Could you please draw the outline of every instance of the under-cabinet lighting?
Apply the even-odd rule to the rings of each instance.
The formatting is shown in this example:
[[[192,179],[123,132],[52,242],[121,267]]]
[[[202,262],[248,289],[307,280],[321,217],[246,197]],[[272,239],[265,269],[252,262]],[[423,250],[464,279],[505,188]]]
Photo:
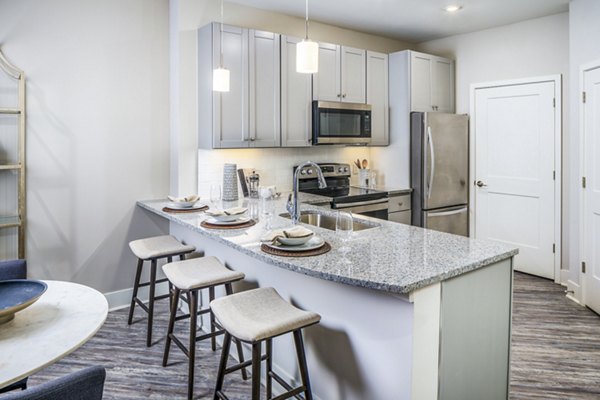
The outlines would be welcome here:
[[[456,12],[462,9],[462,6],[458,5],[449,5],[445,7],[444,6],[444,11],[451,13]]]

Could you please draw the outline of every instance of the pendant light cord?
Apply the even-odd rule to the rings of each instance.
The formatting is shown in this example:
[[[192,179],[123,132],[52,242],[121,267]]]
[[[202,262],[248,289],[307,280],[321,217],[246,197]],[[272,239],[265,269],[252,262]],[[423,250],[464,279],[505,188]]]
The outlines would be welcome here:
[[[224,15],[223,8],[223,0],[221,0],[220,3],[220,65],[219,63],[220,68],[223,68],[223,13]]]
[[[305,0],[305,40],[308,40],[308,23],[309,25],[308,16],[308,0]]]

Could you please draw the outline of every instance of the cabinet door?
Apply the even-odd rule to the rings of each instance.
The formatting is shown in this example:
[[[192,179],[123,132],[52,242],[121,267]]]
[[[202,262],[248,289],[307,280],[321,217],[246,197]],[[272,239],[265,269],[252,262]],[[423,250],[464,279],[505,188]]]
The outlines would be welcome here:
[[[432,57],[432,103],[436,111],[450,113],[455,113],[454,96],[455,91],[454,86],[454,62],[451,60],[439,57]]]
[[[388,215],[388,220],[391,221],[400,223],[408,225],[411,225],[411,212],[412,211],[408,210],[407,211],[403,211],[390,213]]]
[[[220,24],[216,23],[213,26],[213,68],[218,68],[220,60],[221,42],[223,46],[223,66],[230,70],[230,92],[213,92],[213,144],[215,148],[233,148],[248,147],[248,78],[248,30],[239,27],[224,25],[221,36]]]
[[[366,102],[366,50],[342,46],[341,49],[341,84],[342,102],[362,103]]]
[[[340,58],[340,46],[326,43],[319,43],[319,59],[318,72],[313,75],[313,99],[324,101],[341,101]]]
[[[285,36],[281,36],[281,145],[284,147],[305,147],[311,145],[311,120],[312,122],[311,108],[312,94],[311,75],[296,72],[296,45],[301,39]]]
[[[366,73],[366,91],[367,93],[366,102],[372,106],[371,125],[371,130],[372,136],[371,141],[371,145],[380,146],[385,146],[389,145],[389,111],[388,88],[388,54],[367,51],[366,56],[367,60]]]
[[[416,111],[423,112],[434,111],[433,107],[432,98],[432,56],[423,53],[413,52],[411,51],[410,63],[411,97],[411,111]]]
[[[280,131],[280,34],[255,30],[249,30],[249,133],[250,147],[279,147],[281,142]]]

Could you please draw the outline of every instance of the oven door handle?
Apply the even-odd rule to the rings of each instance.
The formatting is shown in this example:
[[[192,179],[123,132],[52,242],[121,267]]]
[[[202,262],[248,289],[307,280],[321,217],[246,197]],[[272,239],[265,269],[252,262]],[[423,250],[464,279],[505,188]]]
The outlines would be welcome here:
[[[383,198],[385,199],[381,199],[365,201],[360,202],[348,203],[335,204],[335,208],[338,209],[348,208],[355,207],[370,205],[377,204],[385,204],[387,209],[388,198]]]

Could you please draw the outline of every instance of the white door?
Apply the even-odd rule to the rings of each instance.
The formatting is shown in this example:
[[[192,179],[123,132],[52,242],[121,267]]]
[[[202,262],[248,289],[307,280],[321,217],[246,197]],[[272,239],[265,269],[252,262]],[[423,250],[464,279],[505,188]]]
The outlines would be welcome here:
[[[554,81],[476,89],[474,114],[475,156],[474,184],[475,198],[475,238],[492,240],[518,246],[519,253],[515,260],[515,269],[554,280],[554,247],[555,227],[555,189],[554,172],[555,132]]]
[[[341,84],[342,102],[361,103],[366,103],[366,50],[342,46],[341,49]]]
[[[586,95],[586,101],[583,105],[583,122],[585,150],[584,158],[585,165],[586,188],[584,192],[584,214],[583,218],[584,234],[584,259],[586,263],[584,299],[584,304],[600,314],[600,68],[584,71],[584,88]]]
[[[319,43],[319,49],[318,72],[313,75],[313,100],[330,101],[341,101],[340,58],[340,46],[335,44]]]
[[[372,108],[371,115],[371,146],[385,146],[389,145],[389,120],[388,116],[389,112],[388,87],[388,55],[383,53],[367,51],[367,69],[366,74],[367,104],[370,104]]]

